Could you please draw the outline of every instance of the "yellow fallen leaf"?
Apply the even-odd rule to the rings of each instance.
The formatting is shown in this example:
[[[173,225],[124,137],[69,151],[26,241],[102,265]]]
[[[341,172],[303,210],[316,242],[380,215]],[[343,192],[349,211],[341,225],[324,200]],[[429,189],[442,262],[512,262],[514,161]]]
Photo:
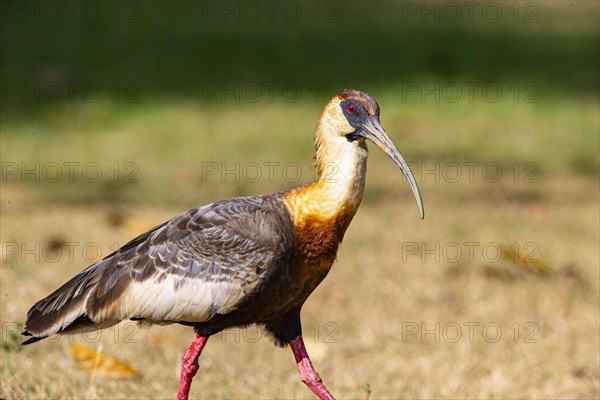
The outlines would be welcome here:
[[[520,267],[531,273],[543,276],[549,275],[550,271],[547,263],[536,256],[537,251],[537,247],[529,247],[526,245],[524,249],[514,246],[516,245],[506,246],[501,245],[502,254],[502,258],[508,261],[512,261],[513,265]],[[533,242],[530,246],[534,246]]]
[[[128,365],[127,363],[116,358],[102,353],[101,350],[97,351],[79,343],[74,343],[70,345],[71,356],[79,367],[90,374],[117,379],[126,379],[140,376],[139,372]]]

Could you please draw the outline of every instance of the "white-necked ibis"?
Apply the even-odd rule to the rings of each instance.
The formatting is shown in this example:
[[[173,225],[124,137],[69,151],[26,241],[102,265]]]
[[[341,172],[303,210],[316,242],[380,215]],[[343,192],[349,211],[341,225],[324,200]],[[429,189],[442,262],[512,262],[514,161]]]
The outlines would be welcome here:
[[[321,399],[334,399],[312,366],[302,339],[300,309],[308,297],[329,272],[344,234],[362,199],[368,151],[365,143],[368,138],[390,156],[407,178],[418,204],[421,219],[424,215],[420,193],[410,170],[400,153],[379,122],[379,105],[368,94],[354,90],[344,90],[337,93],[326,105],[318,123],[315,136],[316,162],[320,174],[317,181],[302,187],[270,195],[228,199],[185,212],[139,236],[99,262],[88,267],[47,297],[36,303],[28,313],[24,335],[31,336],[24,344],[32,343],[54,334],[91,331],[108,327],[124,320],[133,320],[151,323],[177,323],[192,326],[197,336],[183,357],[178,399],[187,399],[192,380],[198,369],[198,358],[209,337],[227,328],[257,324],[264,327],[278,346],[291,346],[302,381]]]

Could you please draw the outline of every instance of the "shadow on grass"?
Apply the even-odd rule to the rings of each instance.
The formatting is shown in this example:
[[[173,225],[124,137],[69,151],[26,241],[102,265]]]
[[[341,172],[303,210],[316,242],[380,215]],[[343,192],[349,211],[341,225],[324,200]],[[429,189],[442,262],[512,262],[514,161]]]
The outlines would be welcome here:
[[[540,92],[581,96],[596,96],[599,87],[598,68],[599,61],[597,7],[589,4],[577,8],[558,2],[492,3],[493,7],[477,3],[469,9],[457,2],[452,8],[443,2],[399,2],[381,3],[353,2],[285,2],[277,5],[266,2],[161,2],[119,2],[72,4],[33,2],[3,2],[2,61],[3,108],[13,115],[61,100],[94,99],[100,89],[106,97],[125,102],[151,98],[190,97],[206,102],[245,101],[281,96],[286,100],[298,98],[297,91],[307,87],[312,94],[303,98],[321,102],[341,87],[357,87],[369,90],[416,81],[498,83],[533,82]]]

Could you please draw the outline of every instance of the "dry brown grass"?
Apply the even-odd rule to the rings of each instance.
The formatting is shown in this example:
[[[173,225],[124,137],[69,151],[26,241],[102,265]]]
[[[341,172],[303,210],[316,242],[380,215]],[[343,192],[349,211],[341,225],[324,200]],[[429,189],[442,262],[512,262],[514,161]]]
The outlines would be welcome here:
[[[367,185],[370,189],[347,234],[332,272],[303,307],[303,324],[309,352],[329,389],[340,398],[596,398],[600,396],[598,286],[599,217],[597,176],[561,173],[549,163],[538,183],[464,181],[457,183],[421,181],[428,216],[421,222],[411,194],[392,164],[381,155],[372,155]],[[65,200],[50,189],[45,203],[38,187],[13,182],[2,186],[2,324],[1,397],[14,399],[71,398],[173,398],[177,389],[180,358],[193,336],[192,329],[174,326],[138,330],[131,322],[103,332],[98,342],[91,336],[62,337],[58,340],[20,348],[14,332],[24,320],[28,307],[87,265],[81,253],[83,244],[95,242],[106,252],[115,242],[122,244],[138,231],[187,209],[187,198],[182,204],[169,200],[169,207],[142,197],[135,202],[123,199],[94,203]],[[252,329],[213,336],[201,358],[201,369],[192,388],[191,398],[312,398],[309,390],[299,381],[290,349],[277,349],[264,337],[253,343],[258,331]],[[106,353],[124,359],[143,374],[138,380],[110,380],[89,376],[71,361],[68,349],[69,340],[103,348]],[[407,132],[426,132],[433,137],[440,126],[460,137],[455,148],[465,148],[479,128],[480,114],[443,126],[444,116],[433,116],[426,127],[419,126],[424,110],[413,110],[398,119],[388,117],[391,135],[397,125],[413,121]],[[509,246],[516,242],[523,252],[531,242],[537,246],[535,258],[548,269],[547,275],[533,273],[517,261],[484,259],[480,249],[487,243]],[[56,239],[77,243],[73,261],[63,254],[56,263],[21,252],[7,256],[5,243],[45,244]],[[432,249],[456,242],[465,254],[455,261],[453,253],[407,254],[407,243]],[[115,128],[124,136],[112,136],[119,155],[128,149],[121,146],[145,128],[133,123]],[[307,132],[292,140],[303,145],[302,153],[288,153],[293,160],[306,160],[310,152],[310,133],[316,114],[308,125],[296,128]],[[190,192],[201,186],[202,198],[229,190],[236,184],[200,183],[192,180]],[[101,139],[69,141],[73,154],[96,151]],[[552,120],[553,109],[540,124],[560,132],[574,121],[561,115]],[[147,156],[132,148],[141,165],[148,165],[164,144],[146,142]],[[229,145],[234,159],[246,149],[248,140],[234,134]],[[497,150],[486,148],[485,153],[506,157],[505,144],[513,140],[494,135]],[[197,131],[198,115],[179,122],[185,138]],[[419,152],[434,154],[447,150],[448,143],[415,145]],[[174,161],[168,161],[160,176],[181,178]],[[439,337],[409,333],[412,327],[434,329],[439,322]],[[516,126],[536,122],[539,115],[525,113],[512,122]],[[15,139],[10,139],[18,161],[28,150]],[[158,179],[146,185],[158,193],[171,183]],[[123,223],[115,224],[115,206],[131,216]],[[224,137],[218,136],[203,151],[227,152],[217,145]],[[465,242],[479,243],[472,259],[468,257]],[[400,139],[398,144],[426,140],[417,135]],[[583,126],[598,127],[594,115]],[[454,342],[456,325],[462,329],[462,337]],[[281,107],[269,111],[282,121]],[[287,152],[275,147],[256,153]],[[254,194],[255,186],[242,186],[243,190]],[[494,343],[496,326],[503,331]],[[469,324],[474,327],[473,339],[469,340]],[[487,337],[481,330],[488,323]]]

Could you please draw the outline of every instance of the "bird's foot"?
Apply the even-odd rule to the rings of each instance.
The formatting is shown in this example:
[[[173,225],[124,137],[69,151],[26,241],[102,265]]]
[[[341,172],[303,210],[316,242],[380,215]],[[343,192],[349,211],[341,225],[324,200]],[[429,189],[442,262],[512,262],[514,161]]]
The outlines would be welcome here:
[[[182,362],[180,382],[179,388],[177,396],[177,400],[187,400],[191,386],[192,381],[199,368],[198,359],[208,339],[208,337],[196,335],[196,337],[182,358]]]
[[[306,384],[310,390],[322,400],[336,400],[327,389],[322,382],[322,380],[319,375],[315,370],[308,355],[303,341],[302,336],[297,336],[294,340],[290,341],[290,345],[294,354],[297,363],[298,369],[302,382]]]

